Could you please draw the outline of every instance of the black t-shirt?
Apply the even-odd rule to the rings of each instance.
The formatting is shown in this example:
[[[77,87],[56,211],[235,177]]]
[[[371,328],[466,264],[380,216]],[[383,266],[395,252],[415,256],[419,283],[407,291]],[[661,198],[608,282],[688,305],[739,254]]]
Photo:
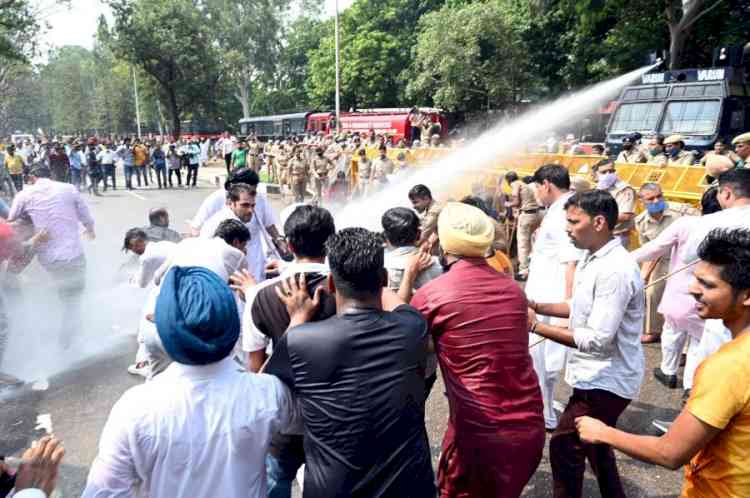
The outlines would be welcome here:
[[[304,445],[306,460],[304,498],[362,497],[433,498],[436,494],[429,446],[424,421],[424,371],[428,333],[426,321],[413,307],[402,305],[392,312],[372,309],[356,310],[318,322],[310,322],[292,329],[277,341],[274,353],[265,371],[278,377],[292,389],[301,405],[305,428]]]
[[[260,289],[251,303],[252,311],[251,315],[255,326],[261,333],[270,338],[275,349],[277,342],[284,334],[289,326],[290,320],[285,304],[281,301],[274,290],[282,285],[282,280],[278,279],[275,283],[271,283]],[[270,445],[270,452],[279,459],[300,462],[304,461],[303,437],[296,435],[288,435],[277,433],[272,438]],[[335,298],[326,292],[321,295],[321,305],[312,321],[324,320],[336,314]],[[315,290],[326,283],[327,274],[305,272],[307,289],[310,295],[314,295]],[[294,273],[295,278],[300,273]]]

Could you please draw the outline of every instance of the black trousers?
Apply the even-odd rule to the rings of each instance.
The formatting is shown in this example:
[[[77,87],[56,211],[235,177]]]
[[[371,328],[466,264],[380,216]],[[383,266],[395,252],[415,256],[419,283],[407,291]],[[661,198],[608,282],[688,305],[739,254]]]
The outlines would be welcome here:
[[[178,169],[170,169],[169,172],[168,179],[170,188],[172,185],[173,187],[172,177],[173,173],[176,175],[178,184],[180,186],[182,186],[182,182],[181,171]]]
[[[191,174],[192,176],[192,186],[196,187],[198,168],[199,170],[199,165],[195,164],[197,165],[192,165],[188,166],[188,168],[186,180],[186,186],[189,186],[191,182]]]
[[[625,498],[613,451],[609,445],[584,443],[580,440],[575,424],[575,418],[583,416],[589,416],[600,420],[609,426],[614,427],[620,415],[631,401],[607,391],[597,389],[585,390],[574,389],[573,393],[565,410],[561,416],[558,426],[552,434],[549,447],[555,498],[581,498],[586,462],[588,460],[597,479],[602,498]]]
[[[158,188],[160,189],[164,186],[165,188],[167,185],[167,179],[166,168],[163,166],[159,167],[155,167],[156,176],[158,184]]]

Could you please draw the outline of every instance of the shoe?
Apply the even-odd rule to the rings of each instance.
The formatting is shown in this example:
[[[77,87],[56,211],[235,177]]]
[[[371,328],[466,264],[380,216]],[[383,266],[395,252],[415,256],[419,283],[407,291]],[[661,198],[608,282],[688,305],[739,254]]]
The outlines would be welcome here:
[[[646,344],[659,343],[661,340],[660,334],[656,334],[648,333],[642,335],[640,340],[642,344]]]
[[[690,397],[691,393],[691,389],[685,389],[682,396],[682,404],[684,407],[688,401]]]
[[[675,421],[670,421],[656,419],[652,421],[652,426],[653,426],[663,433],[666,433],[674,422]]]
[[[677,386],[677,375],[670,375],[666,374],[658,367],[653,370],[653,374],[657,381],[658,381],[665,386],[671,389],[675,389]]]
[[[684,367],[686,364],[686,354],[682,353],[684,354],[681,354],[679,364],[680,367]]]
[[[131,375],[135,375],[144,377],[148,379],[149,367],[147,363],[143,363],[140,367],[136,364],[130,365],[127,370]]]

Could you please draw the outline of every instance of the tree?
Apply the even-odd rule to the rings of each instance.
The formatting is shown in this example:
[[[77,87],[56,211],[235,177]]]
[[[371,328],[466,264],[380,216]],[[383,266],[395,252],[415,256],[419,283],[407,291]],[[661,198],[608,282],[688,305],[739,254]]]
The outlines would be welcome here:
[[[214,96],[220,74],[217,65],[218,55],[214,38],[205,21],[205,16],[191,0],[109,0],[115,21],[113,29],[106,40],[115,55],[140,68],[156,82],[159,98],[169,115],[172,123],[172,133],[177,137],[181,136],[181,119],[187,115],[212,113],[215,109]]]
[[[235,90],[233,96],[241,106],[243,117],[250,117],[251,93],[254,87],[262,86],[264,82],[271,82],[281,50],[280,38],[283,25],[282,20],[288,12],[290,0],[210,0],[202,3],[202,8],[208,15],[212,33],[216,38],[220,48],[219,56],[222,72],[230,81]]]
[[[504,108],[517,102],[528,93],[530,80],[528,72],[525,46],[519,34],[509,26],[505,9],[497,2],[479,2],[457,7],[447,6],[438,11],[426,14],[420,21],[420,32],[416,46],[413,70],[414,75],[407,89],[409,96],[421,96],[424,101],[430,96],[436,105],[451,110],[468,110]]]

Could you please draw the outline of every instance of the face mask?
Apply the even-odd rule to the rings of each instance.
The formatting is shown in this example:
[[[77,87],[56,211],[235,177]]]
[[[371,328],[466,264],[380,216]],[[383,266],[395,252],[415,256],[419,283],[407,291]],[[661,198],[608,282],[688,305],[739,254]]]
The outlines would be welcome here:
[[[632,149],[632,144],[628,143],[624,144],[622,145],[623,150],[628,151]]]
[[[667,205],[665,199],[660,199],[658,202],[646,204],[646,208],[649,214],[657,214],[661,213],[666,209]]]
[[[652,157],[655,157],[661,153],[661,152],[662,151],[657,148],[653,148],[655,149],[650,149],[649,152]]]
[[[607,190],[613,186],[617,181],[617,176],[616,172],[607,172],[609,173],[599,174],[598,178],[598,182],[597,186],[599,190]]]
[[[680,151],[681,150],[675,147],[669,151],[669,155],[674,158],[675,157],[679,154]]]

